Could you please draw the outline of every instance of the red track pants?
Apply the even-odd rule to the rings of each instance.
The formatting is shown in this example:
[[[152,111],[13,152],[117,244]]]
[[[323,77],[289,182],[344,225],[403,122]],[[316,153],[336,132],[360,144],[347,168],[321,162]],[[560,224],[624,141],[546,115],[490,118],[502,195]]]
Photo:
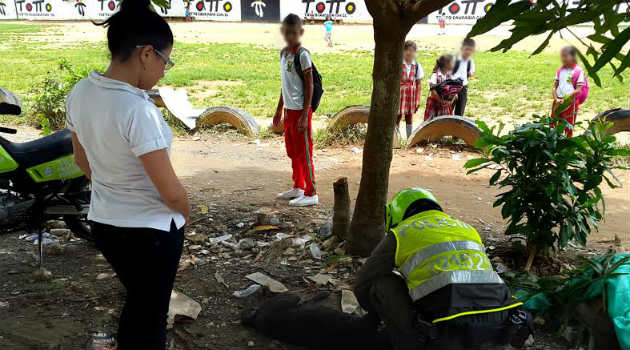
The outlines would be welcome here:
[[[284,126],[284,132],[287,155],[291,158],[292,165],[294,188],[299,188],[305,190],[305,196],[311,196],[316,194],[316,186],[312,154],[313,147],[312,138],[312,128],[311,123],[312,115],[312,111],[309,111],[308,120],[308,127],[306,132],[298,132],[298,126],[299,120],[302,114],[302,110],[293,110],[285,109]]]

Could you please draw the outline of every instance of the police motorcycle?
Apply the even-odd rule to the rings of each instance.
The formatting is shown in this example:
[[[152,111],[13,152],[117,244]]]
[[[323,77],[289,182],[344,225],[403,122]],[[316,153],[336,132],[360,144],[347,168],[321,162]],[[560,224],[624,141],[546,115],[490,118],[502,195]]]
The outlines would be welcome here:
[[[73,160],[71,132],[66,129],[29,142],[19,143],[9,141],[0,135],[0,232],[8,232],[20,229],[39,232],[40,260],[42,256],[42,229],[45,222],[52,219],[61,219],[74,234],[89,241],[93,240],[87,216],[90,200],[90,182]],[[21,115],[21,102],[12,92],[0,88],[0,115]],[[16,134],[18,130],[0,127],[0,133]]]

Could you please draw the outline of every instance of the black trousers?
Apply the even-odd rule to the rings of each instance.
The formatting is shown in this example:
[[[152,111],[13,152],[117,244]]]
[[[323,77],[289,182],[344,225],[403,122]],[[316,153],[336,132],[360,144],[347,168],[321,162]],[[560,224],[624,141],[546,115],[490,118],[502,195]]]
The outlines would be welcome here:
[[[96,245],[113,268],[127,292],[126,300],[121,313],[117,337],[119,350],[138,349],[166,349],[166,321],[171,294],[182,250],[184,228],[178,229],[172,221],[170,232],[147,228],[123,228],[97,223],[92,224]]]
[[[367,311],[371,313],[375,312],[384,323],[393,349],[412,349],[417,350],[438,349],[442,350],[453,349],[504,349],[503,345],[507,344],[509,332],[506,328],[505,320],[507,313],[494,313],[477,316],[467,316],[437,324],[437,338],[426,342],[420,341],[420,332],[414,323],[417,317],[417,307],[411,299],[405,281],[399,276],[392,274],[375,279],[370,289],[370,304]]]
[[[462,90],[458,93],[458,98],[456,102],[455,110],[454,114],[458,116],[464,116],[466,106],[467,102],[467,86],[463,86]]]

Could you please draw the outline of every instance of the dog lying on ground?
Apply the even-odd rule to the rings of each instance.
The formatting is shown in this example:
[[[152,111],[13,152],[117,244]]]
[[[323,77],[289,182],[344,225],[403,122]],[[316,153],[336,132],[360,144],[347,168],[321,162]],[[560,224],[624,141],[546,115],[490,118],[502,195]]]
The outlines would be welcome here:
[[[305,346],[311,349],[391,349],[386,333],[377,331],[379,321],[368,315],[361,317],[348,314],[326,307],[317,304],[317,302],[326,298],[329,293],[319,293],[308,301],[302,302],[299,296],[288,293],[283,293],[266,300],[258,309],[245,311],[242,316],[242,323],[272,338],[291,344]]]

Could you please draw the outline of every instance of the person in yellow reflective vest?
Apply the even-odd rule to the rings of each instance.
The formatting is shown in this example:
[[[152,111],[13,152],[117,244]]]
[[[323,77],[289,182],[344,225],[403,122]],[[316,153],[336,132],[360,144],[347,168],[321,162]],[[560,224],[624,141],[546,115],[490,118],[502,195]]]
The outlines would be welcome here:
[[[521,303],[514,299],[500,276],[494,271],[485,251],[481,238],[473,227],[444,213],[438,201],[429,191],[419,188],[409,188],[398,192],[386,207],[386,234],[359,272],[354,291],[361,306],[384,323],[393,349],[445,349],[484,348],[490,344],[510,344],[521,347],[532,330],[531,315],[520,308]]]

